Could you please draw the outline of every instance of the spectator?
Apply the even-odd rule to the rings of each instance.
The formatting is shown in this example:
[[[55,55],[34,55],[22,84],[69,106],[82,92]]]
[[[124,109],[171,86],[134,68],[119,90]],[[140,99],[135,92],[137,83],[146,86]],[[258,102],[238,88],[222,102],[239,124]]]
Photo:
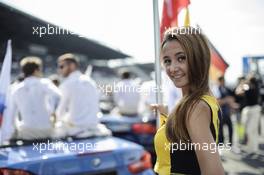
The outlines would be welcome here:
[[[244,128],[241,122],[241,114],[242,110],[245,106],[245,100],[244,93],[240,93],[242,89],[241,89],[245,83],[245,77],[243,76],[241,77],[239,77],[237,83],[236,87],[234,89],[235,99],[236,103],[240,104],[239,105],[239,108],[236,114],[237,118],[237,132],[240,144],[241,143],[245,143],[246,139],[244,132]]]
[[[261,113],[261,106],[259,105],[260,99],[259,93],[260,95],[259,89],[259,85],[257,79],[253,76],[249,76],[247,79],[246,83],[243,84],[239,90],[237,90],[237,94],[240,95],[244,95],[246,104],[245,103],[245,107],[242,110],[242,123],[246,126],[247,144],[250,152],[255,153],[258,151],[259,142],[258,139],[258,127],[260,119]]]
[[[225,80],[223,76],[220,76],[218,79],[218,85],[215,93],[213,94],[217,97],[219,105],[220,105],[222,113],[222,119],[220,123],[219,136],[219,143],[224,143],[224,138],[223,129],[224,125],[227,125],[228,129],[229,137],[229,142],[232,146],[233,138],[233,126],[231,118],[231,112],[232,108],[238,108],[238,104],[235,103],[235,100],[233,96],[232,97],[232,92],[225,84]]]

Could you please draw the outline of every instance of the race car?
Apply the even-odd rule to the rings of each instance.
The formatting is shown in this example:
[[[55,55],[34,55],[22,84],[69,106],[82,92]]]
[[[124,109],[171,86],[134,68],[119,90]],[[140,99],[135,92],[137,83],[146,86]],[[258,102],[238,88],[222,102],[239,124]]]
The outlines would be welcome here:
[[[111,175],[130,175],[134,174],[141,175],[152,175],[156,174],[152,170],[151,157],[149,153],[143,149],[143,147],[135,143],[111,136],[94,136],[96,137],[82,138],[82,139],[70,137],[62,140],[53,140],[49,139],[34,141],[16,141],[15,144],[0,147],[0,175],[33,175],[37,174],[42,175]]]
[[[109,114],[103,114],[100,118],[100,122],[106,126],[106,127],[112,131],[113,136],[114,136],[128,140],[139,144],[143,146],[147,151],[151,153],[152,157],[152,161],[154,164],[155,160],[154,140],[154,136],[156,132],[156,117],[152,116],[153,115],[141,116],[124,116]]]

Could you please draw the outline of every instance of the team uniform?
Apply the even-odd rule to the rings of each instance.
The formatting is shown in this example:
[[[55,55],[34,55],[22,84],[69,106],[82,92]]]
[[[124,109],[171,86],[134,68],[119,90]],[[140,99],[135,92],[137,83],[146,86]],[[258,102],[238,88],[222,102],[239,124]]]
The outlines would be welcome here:
[[[51,116],[55,111],[55,109],[60,99],[61,95],[59,90],[51,81],[47,79],[32,76],[28,77],[22,82],[14,86],[11,95],[11,100],[10,104],[9,109],[5,118],[3,126],[3,140],[9,140],[13,137],[27,140],[45,138],[51,137],[53,133],[53,126],[51,120]],[[14,134],[17,128],[17,134],[15,137]]]
[[[60,89],[62,93],[62,97],[56,111],[57,121],[58,119],[55,130],[55,137],[74,136],[79,135],[84,132],[90,130],[98,132],[99,118],[96,116],[99,111],[99,93],[96,86],[95,82],[89,77],[83,74],[79,71],[73,71],[60,86]]]
[[[192,174],[196,175],[201,174],[200,168],[198,162],[194,149],[190,149],[182,150],[176,149],[171,152],[171,146],[168,147],[168,145],[171,145],[167,139],[165,134],[166,124],[167,117],[162,115],[160,117],[160,127],[157,132],[154,139],[155,150],[157,155],[157,160],[154,168],[155,172],[161,175],[178,174]],[[220,112],[217,101],[213,96],[205,95],[200,98],[207,103],[211,110],[211,118],[210,129],[216,143],[218,143],[219,120]]]

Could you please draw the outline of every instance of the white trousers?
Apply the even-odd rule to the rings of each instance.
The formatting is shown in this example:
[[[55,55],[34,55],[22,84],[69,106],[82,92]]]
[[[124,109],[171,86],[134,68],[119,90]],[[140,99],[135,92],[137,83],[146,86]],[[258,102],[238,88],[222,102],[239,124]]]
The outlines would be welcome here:
[[[102,124],[98,124],[94,126],[85,127],[81,126],[74,126],[68,123],[64,122],[58,122],[55,126],[53,138],[61,138],[67,136],[74,136],[79,138],[83,138],[91,136],[97,136],[108,135],[112,135],[111,131],[105,127],[106,126]]]
[[[253,106],[248,106],[242,109],[242,123],[245,127],[247,136],[248,136],[248,140],[247,144],[249,151],[256,152],[258,151],[259,141],[258,127],[259,125],[261,113],[261,108],[259,105],[255,105]]]
[[[17,138],[20,139],[31,140],[38,139],[51,138],[51,137],[53,134],[53,128],[42,128],[44,129],[26,127],[22,125],[21,125],[17,127]]]

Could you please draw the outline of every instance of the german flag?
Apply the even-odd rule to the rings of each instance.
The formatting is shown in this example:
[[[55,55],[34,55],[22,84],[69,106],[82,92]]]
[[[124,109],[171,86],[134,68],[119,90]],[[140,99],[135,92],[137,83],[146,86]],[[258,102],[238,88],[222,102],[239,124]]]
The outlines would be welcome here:
[[[229,65],[225,61],[221,55],[210,41],[208,38],[208,42],[210,49],[211,54],[211,58],[210,75],[210,79],[214,81],[216,81],[218,77],[222,76],[226,73],[225,72]]]

